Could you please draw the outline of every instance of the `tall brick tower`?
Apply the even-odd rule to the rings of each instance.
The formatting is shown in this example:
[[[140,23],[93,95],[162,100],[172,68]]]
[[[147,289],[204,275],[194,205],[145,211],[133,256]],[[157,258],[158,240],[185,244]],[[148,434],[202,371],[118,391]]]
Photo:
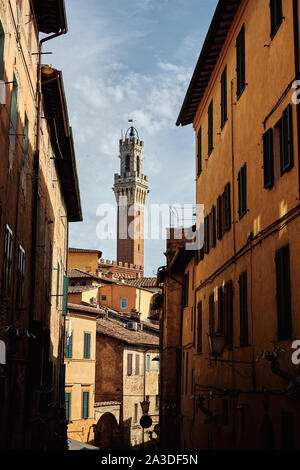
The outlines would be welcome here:
[[[148,177],[142,174],[142,165],[144,154],[144,142],[140,140],[137,130],[132,125],[126,132],[125,139],[120,139],[120,174],[114,174],[114,191],[118,207],[117,246],[117,261],[129,267],[137,267],[141,277],[143,276],[144,262],[144,208],[148,191]]]

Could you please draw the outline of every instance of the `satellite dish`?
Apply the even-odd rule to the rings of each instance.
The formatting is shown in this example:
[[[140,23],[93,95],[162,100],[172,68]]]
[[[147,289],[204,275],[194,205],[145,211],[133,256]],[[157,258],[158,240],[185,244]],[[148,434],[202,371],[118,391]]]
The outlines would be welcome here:
[[[143,415],[140,420],[140,426],[141,424],[142,428],[147,429],[151,427],[152,425],[152,418],[148,415]]]

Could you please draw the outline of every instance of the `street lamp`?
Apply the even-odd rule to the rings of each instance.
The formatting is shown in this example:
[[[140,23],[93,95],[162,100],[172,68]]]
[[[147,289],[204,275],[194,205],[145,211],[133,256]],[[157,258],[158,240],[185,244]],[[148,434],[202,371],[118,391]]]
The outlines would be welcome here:
[[[211,355],[215,357],[216,361],[218,357],[222,357],[225,347],[226,340],[226,336],[220,333],[211,333],[208,335],[209,341],[209,346]]]
[[[149,411],[150,402],[146,400],[142,402],[140,402],[140,403],[142,410],[143,415],[147,415]]]

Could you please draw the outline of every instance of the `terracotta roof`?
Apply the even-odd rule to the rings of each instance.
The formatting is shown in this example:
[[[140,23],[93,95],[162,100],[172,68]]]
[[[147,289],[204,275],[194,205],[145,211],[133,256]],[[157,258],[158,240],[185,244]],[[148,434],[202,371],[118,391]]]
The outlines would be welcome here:
[[[104,314],[97,308],[91,307],[80,304],[78,304],[68,303],[68,310],[71,311],[73,310],[83,312],[94,313],[94,314],[102,316]]]
[[[181,125],[183,126],[192,123],[210,80],[211,76],[213,72],[237,11],[242,1],[243,0],[219,0],[217,7],[208,32],[193,75],[182,106],[179,116],[176,123],[177,126]]]
[[[155,347],[153,348],[159,347],[159,337],[157,337],[144,331],[139,331],[129,330],[124,327],[119,321],[115,321],[111,319],[105,318],[97,319],[97,332],[106,336],[110,336],[128,344],[145,345],[149,345]]]
[[[76,268],[68,270],[68,277],[71,279],[80,279],[84,278],[86,279],[95,280],[99,282],[99,284],[102,282],[106,283],[121,284],[120,281],[109,278],[102,275],[101,277],[79,269]]]
[[[100,256],[102,256],[102,251],[98,250],[88,249],[74,248],[70,247],[68,251],[71,253],[96,253]]]
[[[155,287],[157,286],[156,281],[156,277],[143,277],[141,278],[129,280],[125,280],[126,284],[128,284],[137,287]]]
[[[80,293],[86,291],[93,290],[91,289],[96,289],[99,287],[97,286],[89,285],[83,286],[79,285],[81,286],[69,286],[68,289],[68,293],[71,294]]]

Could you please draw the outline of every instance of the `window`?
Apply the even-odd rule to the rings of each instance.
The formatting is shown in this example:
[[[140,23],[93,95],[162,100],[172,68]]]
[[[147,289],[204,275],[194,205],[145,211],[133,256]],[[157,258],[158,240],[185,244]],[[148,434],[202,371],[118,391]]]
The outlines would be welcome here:
[[[155,407],[157,411],[159,408],[159,395],[156,395]]]
[[[18,260],[17,281],[17,304],[19,308],[23,303],[24,285],[25,264],[25,250],[21,247],[23,246],[19,245],[18,256]]]
[[[3,76],[4,66],[4,49],[5,39],[5,35],[2,24],[0,21],[0,80],[1,80]]]
[[[246,174],[246,162],[239,171],[238,176],[238,199],[239,201],[238,212],[240,220],[246,213],[247,211],[247,188],[246,179],[247,181]]]
[[[22,168],[25,173],[26,171],[27,167],[27,163],[28,155],[27,157],[28,149],[28,118],[26,112],[25,114],[25,118],[24,133],[22,149]]]
[[[157,360],[155,361],[156,365],[156,371],[159,372],[159,360]]]
[[[222,198],[220,195],[217,199],[217,236],[218,240],[221,240],[223,235],[223,227],[222,222],[223,224],[222,211]]]
[[[138,355],[136,355],[135,370],[135,375],[139,375],[140,371],[140,356]]]
[[[49,268],[48,278],[49,285],[48,292],[49,296],[51,294],[52,286],[52,270],[53,252],[53,246],[52,242],[50,242],[49,259]]]
[[[188,306],[189,300],[189,272],[188,272],[184,275],[183,292],[183,305],[184,307]]]
[[[270,34],[272,40],[278,30],[282,22],[283,17],[282,14],[282,0],[270,0],[270,11],[271,29],[271,33]]]
[[[237,71],[237,99],[239,99],[245,88],[245,27],[244,24],[237,38],[236,45],[236,51]]]
[[[131,376],[132,374],[132,363],[133,355],[131,354],[127,354],[127,376]]]
[[[126,298],[120,298],[120,308],[123,309],[127,309],[128,305],[128,299]]]
[[[140,173],[140,158],[141,157],[137,156],[137,170],[138,176]]]
[[[198,319],[197,328],[197,353],[201,353],[202,351],[202,304],[201,300],[198,304],[197,309],[197,315]]]
[[[291,298],[290,271],[290,260],[289,245],[287,245],[276,252],[275,258],[276,268],[276,282],[277,286],[276,291],[277,308],[278,328],[277,335],[279,340],[286,340],[292,338],[292,321]]]
[[[224,220],[224,231],[226,231],[230,230],[231,226],[231,202],[230,187],[230,183],[227,183],[224,189],[224,192],[222,197],[223,199]]]
[[[246,271],[241,274],[239,278],[239,285],[240,307],[240,347],[247,347],[249,343],[248,342],[248,318],[247,295],[247,273]]]
[[[82,414],[82,418],[84,419],[88,419],[89,415],[89,393],[88,391],[84,391],[83,393],[83,397]]]
[[[215,327],[215,321],[214,302],[214,293],[212,293],[209,297],[209,330],[210,334],[213,333],[214,333]]]
[[[126,155],[125,162],[125,172],[129,172],[130,170],[130,156],[128,155]]]
[[[224,299],[225,321],[225,334],[226,338],[225,345],[227,348],[232,349],[233,345],[233,291],[232,282],[231,280],[225,284],[224,291]]]
[[[210,231],[210,239],[211,247],[215,247],[216,245],[216,210],[215,206],[212,206],[210,217],[210,225],[209,223]]]
[[[146,357],[146,371],[150,371],[150,355],[147,354]]]
[[[208,154],[209,156],[212,152],[213,148],[213,101],[211,101],[211,102],[208,109]]]
[[[218,333],[224,334],[224,302],[223,298],[224,298],[223,288],[221,285],[218,289]]]
[[[197,173],[198,177],[200,176],[202,169],[202,129],[200,126],[200,128],[197,135]]]
[[[104,301],[106,301],[106,296],[101,296],[101,300]]]
[[[264,189],[271,189],[274,184],[274,160],[273,137],[273,129],[270,128],[263,136],[263,144],[264,166]]]
[[[60,279],[60,265],[58,262],[57,269],[57,287],[56,302],[56,306],[58,309],[59,303],[59,295]]]
[[[209,215],[208,215],[204,217],[204,250],[205,254],[209,254],[210,248],[210,233],[209,226],[210,228],[209,219]]]
[[[138,419],[138,404],[134,404],[134,423],[137,423]]]
[[[91,334],[89,333],[84,333],[84,357],[85,359],[89,359],[90,357],[90,346]]]
[[[221,128],[222,130],[227,120],[227,67],[225,67],[221,77]]]
[[[281,449],[284,450],[290,450],[294,449],[294,417],[293,413],[287,412],[281,412]]]
[[[10,125],[9,132],[10,142],[13,148],[14,148],[15,144],[17,127],[17,116],[18,94],[18,83],[16,78],[14,74],[13,82],[13,86],[11,103],[10,118]]]
[[[70,392],[66,392],[65,395],[65,399],[66,417],[66,421],[69,422],[70,422],[71,410],[71,394]]]
[[[293,141],[292,118],[292,105],[290,104],[283,110],[282,121],[282,173],[288,172],[292,168],[294,164],[293,159]]]
[[[68,305],[68,294],[69,280],[68,276],[63,276],[63,300],[62,315],[65,316],[67,315]]]
[[[8,297],[10,294],[10,280],[11,276],[12,254],[12,232],[9,226],[7,224],[5,229],[4,250],[3,269],[2,292],[4,297]]]
[[[72,334],[68,337],[67,338],[65,350],[65,358],[72,358],[72,346],[73,332],[70,333]]]

